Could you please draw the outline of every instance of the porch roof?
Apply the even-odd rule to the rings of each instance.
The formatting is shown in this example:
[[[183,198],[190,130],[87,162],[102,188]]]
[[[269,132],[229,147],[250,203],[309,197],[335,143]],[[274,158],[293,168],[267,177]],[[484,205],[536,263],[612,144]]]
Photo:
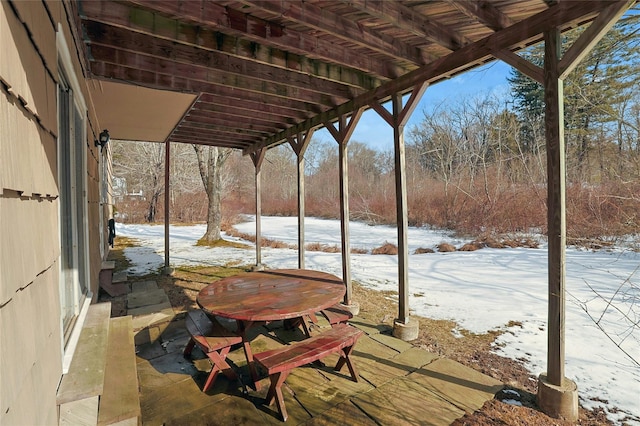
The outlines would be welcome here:
[[[557,27],[567,29],[590,21],[614,2],[593,0],[556,2],[539,0],[443,1],[339,1],[319,0],[293,1],[189,1],[125,0],[116,2],[80,0],[76,3],[80,37],[83,41],[82,60],[91,77],[104,83],[94,85],[94,98],[101,126],[109,129],[113,137],[123,139],[185,142],[236,148],[248,153],[276,145],[307,130],[325,125],[356,110],[387,101],[393,94],[410,92],[417,84],[434,83],[498,58],[527,70],[526,62],[513,53],[542,40],[544,31]],[[137,102],[133,108],[124,108],[132,99]],[[158,95],[158,89],[174,94]],[[145,127],[139,124],[151,121],[154,125]]]

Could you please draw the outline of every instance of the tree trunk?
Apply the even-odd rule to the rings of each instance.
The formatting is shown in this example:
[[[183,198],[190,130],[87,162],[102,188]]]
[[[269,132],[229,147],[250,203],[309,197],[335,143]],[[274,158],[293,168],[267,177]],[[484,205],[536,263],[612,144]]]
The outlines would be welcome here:
[[[207,215],[207,229],[201,240],[210,241],[216,241],[221,239],[221,223],[222,219],[221,206],[222,180],[222,168],[231,151],[230,149],[223,149],[211,146],[207,147],[199,145],[193,145],[197,155],[200,173],[208,200]]]
[[[147,222],[151,223],[155,221],[158,201],[160,193],[158,189],[157,182],[157,176],[153,176],[153,192],[150,199],[148,213],[146,217]]]

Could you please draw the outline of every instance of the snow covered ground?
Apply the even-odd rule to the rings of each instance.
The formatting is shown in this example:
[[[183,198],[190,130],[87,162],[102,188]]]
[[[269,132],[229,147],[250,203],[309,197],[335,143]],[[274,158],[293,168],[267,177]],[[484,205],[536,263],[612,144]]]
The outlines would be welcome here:
[[[455,320],[460,327],[479,334],[494,329],[507,329],[497,340],[496,352],[510,358],[524,359],[528,369],[536,376],[546,369],[547,279],[547,247],[543,244],[539,249],[484,249],[473,252],[434,253],[409,256],[410,307],[412,314],[433,318]],[[593,251],[568,248],[566,255],[567,286],[566,335],[566,376],[577,383],[581,405],[589,408],[601,406],[607,410],[609,418],[617,423],[640,425],[640,323],[640,254],[624,249]],[[205,225],[170,227],[171,265],[196,265],[255,264],[255,250],[198,247],[194,244],[204,233]],[[145,274],[164,265],[164,226],[116,224],[118,235],[139,239],[143,247],[126,249],[124,254],[134,262],[129,274]],[[381,290],[397,290],[397,256],[361,254],[351,254],[352,279],[371,288]],[[386,242],[396,243],[396,228],[350,222],[351,248],[372,249]],[[305,218],[305,242],[340,246],[340,221]],[[262,234],[267,238],[297,245],[297,219],[285,217],[262,217]],[[409,253],[420,247],[433,248],[442,241],[458,246],[466,242],[441,231],[410,227],[408,237]],[[306,251],[306,268],[321,270],[341,277],[341,254]],[[268,268],[297,268],[296,250],[264,248],[261,262]],[[250,217],[248,222],[235,226],[241,232],[255,234],[255,221]],[[510,320],[522,324],[507,327]]]

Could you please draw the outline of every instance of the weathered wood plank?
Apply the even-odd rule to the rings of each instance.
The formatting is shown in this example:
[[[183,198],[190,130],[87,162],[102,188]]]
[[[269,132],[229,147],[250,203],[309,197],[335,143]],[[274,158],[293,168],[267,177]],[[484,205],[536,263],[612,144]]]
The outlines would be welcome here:
[[[298,343],[254,355],[254,359],[268,370],[269,374],[277,373],[281,371],[289,370],[325,357],[330,354],[334,353],[345,347],[352,346],[363,333],[362,331],[354,327],[347,325],[341,325]]]
[[[139,418],[141,414],[136,364],[135,349],[131,316],[111,318],[110,324],[103,393],[101,397],[98,415],[98,425],[105,425],[112,424],[129,419]]]
[[[111,303],[101,303],[90,306],[87,315],[68,373],[63,376],[57,395],[57,401],[59,405],[69,402],[103,394],[104,377],[109,329],[109,320],[111,309]]]
[[[59,426],[67,425],[72,426],[95,426],[97,421],[98,414],[99,396],[93,396],[91,397],[75,401],[68,402],[60,405]]]

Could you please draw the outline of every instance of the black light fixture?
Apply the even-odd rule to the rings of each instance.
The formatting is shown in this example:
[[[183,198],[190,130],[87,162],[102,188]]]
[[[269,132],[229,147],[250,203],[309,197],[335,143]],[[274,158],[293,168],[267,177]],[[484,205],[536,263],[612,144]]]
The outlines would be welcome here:
[[[104,129],[99,135],[99,139],[95,141],[95,146],[101,146],[101,151],[108,142],[109,142],[110,138],[110,137],[109,133],[107,129]]]

